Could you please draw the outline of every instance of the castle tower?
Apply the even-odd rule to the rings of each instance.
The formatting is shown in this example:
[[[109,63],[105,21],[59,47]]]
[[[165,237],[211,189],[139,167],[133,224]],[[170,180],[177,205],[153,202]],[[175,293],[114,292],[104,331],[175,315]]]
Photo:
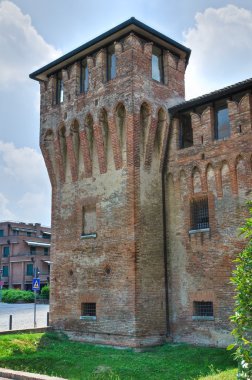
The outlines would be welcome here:
[[[184,97],[184,72],[190,54],[190,50],[132,18],[118,26],[31,74],[31,78],[40,81],[41,99],[40,143],[52,186],[52,241],[51,296],[50,317],[53,328],[64,331],[72,338],[92,342],[135,347],[162,343],[167,335],[167,306],[163,223],[162,170],[168,133],[168,108]]]

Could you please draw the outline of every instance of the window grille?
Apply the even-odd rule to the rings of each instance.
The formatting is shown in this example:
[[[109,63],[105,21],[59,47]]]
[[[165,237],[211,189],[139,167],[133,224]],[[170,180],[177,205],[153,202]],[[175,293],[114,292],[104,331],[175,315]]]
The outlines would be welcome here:
[[[199,301],[194,301],[194,316],[206,317],[210,317],[213,316],[213,302],[208,302],[210,301],[204,302],[206,301],[197,302]]]
[[[81,315],[86,316],[96,316],[96,303],[84,303],[83,306],[83,314]]]
[[[202,198],[204,199],[195,200],[191,201],[191,230],[196,230],[209,228],[209,216],[208,203],[208,199],[206,198]]]

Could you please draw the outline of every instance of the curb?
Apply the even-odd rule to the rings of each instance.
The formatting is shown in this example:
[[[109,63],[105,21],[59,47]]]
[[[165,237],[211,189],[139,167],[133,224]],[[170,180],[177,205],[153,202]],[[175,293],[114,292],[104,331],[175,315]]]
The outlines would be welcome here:
[[[68,380],[63,378],[57,377],[51,377],[46,375],[42,375],[34,373],[25,372],[21,371],[16,371],[4,368],[0,368],[0,377],[7,378],[5,379],[22,380]]]

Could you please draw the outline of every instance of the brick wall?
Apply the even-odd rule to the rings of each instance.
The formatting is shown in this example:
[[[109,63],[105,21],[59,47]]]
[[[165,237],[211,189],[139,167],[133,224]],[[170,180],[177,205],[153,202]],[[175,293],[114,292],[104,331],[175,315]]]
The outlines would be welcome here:
[[[161,169],[168,126],[167,107],[174,99],[184,97],[184,77],[185,63],[168,52],[164,54],[165,85],[151,79],[151,65],[152,43],[141,40],[132,33],[122,41],[115,43],[117,63],[117,74],[115,79],[106,82],[106,50],[102,49],[88,58],[89,88],[88,93],[80,93],[80,63],[76,62],[63,72],[64,90],[64,103],[55,105],[55,77],[51,76],[47,83],[41,82],[41,147],[52,184],[52,227],[53,231],[52,248],[51,291],[51,323],[54,328],[64,330],[75,339],[112,344],[136,346],[162,343],[166,334],[164,257],[163,252]],[[96,210],[96,237],[83,235],[88,218],[84,210]],[[96,303],[96,320],[80,319],[83,303]]]
[[[168,258],[168,264],[170,319],[172,334],[175,341],[186,341],[196,343],[219,345],[225,346],[231,338],[229,318],[233,311],[233,288],[230,282],[231,271],[234,265],[232,261],[244,245],[244,240],[239,236],[238,227],[242,225],[247,213],[245,202],[251,198],[251,95],[245,94],[239,102],[228,101],[229,116],[231,123],[231,137],[224,140],[214,140],[214,110],[212,106],[208,106],[201,110],[202,114],[191,113],[193,132],[193,146],[183,149],[179,149],[179,118],[174,118],[171,126],[172,131],[166,177],[167,221],[167,234],[169,243]],[[210,231],[198,231],[190,234],[190,201],[203,195],[208,197]],[[214,321],[200,320],[193,320],[193,301],[213,301],[214,315]]]

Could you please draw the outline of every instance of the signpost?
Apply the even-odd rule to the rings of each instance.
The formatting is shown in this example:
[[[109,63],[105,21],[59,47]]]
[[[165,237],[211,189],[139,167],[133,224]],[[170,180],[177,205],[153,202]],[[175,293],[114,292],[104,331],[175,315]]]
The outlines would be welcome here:
[[[34,327],[35,329],[37,325],[36,320],[36,309],[37,295],[37,291],[41,290],[40,289],[40,279],[38,278],[33,278],[32,285],[32,289],[34,292]]]

